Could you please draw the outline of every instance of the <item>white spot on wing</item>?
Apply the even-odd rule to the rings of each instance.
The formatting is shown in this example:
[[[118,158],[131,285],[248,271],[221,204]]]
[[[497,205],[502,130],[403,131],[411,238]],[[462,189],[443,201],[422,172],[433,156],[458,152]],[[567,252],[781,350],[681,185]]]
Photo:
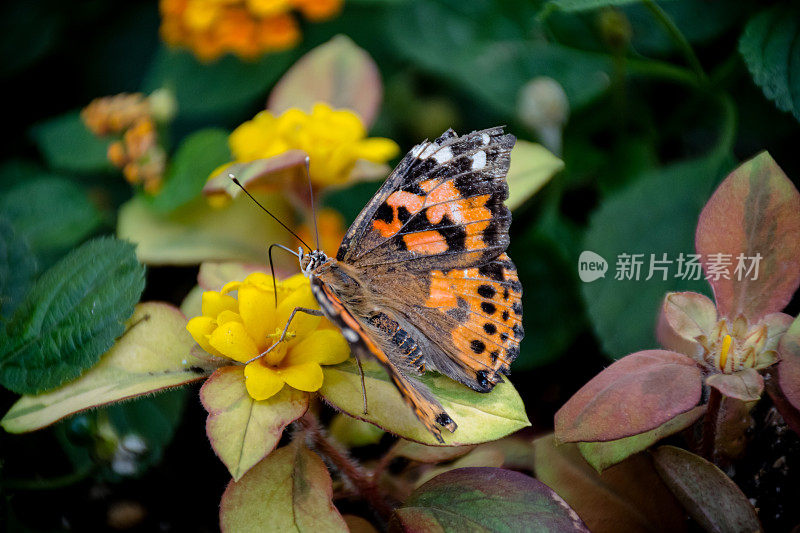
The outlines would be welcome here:
[[[418,144],[413,147],[410,152],[411,156],[417,158],[422,151],[424,146],[423,144]]]
[[[451,159],[452,159],[453,155],[450,146],[445,146],[447,147],[442,148],[436,152],[433,156],[437,163],[441,164],[445,163]]]
[[[349,328],[342,328],[342,331],[343,335],[348,342],[354,343],[358,341],[359,337],[357,333],[353,330]]]
[[[471,170],[478,170],[483,169],[486,165],[486,153],[483,151],[479,151],[472,156],[472,161]]]
[[[431,143],[426,146],[426,148],[420,153],[419,158],[421,159],[425,159],[427,158],[435,152],[439,147],[439,146],[433,143]]]
[[[483,133],[481,136],[482,141],[483,145],[488,145],[490,141],[490,137],[487,133]]]

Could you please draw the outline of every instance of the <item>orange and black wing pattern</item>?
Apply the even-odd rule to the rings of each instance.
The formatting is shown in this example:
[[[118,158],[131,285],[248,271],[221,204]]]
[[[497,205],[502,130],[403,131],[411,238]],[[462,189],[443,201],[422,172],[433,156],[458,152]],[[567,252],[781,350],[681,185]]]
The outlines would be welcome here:
[[[422,352],[414,340],[385,314],[377,314],[366,320],[358,320],[328,287],[317,278],[311,277],[312,291],[325,315],[341,329],[352,350],[356,357],[371,355],[384,366],[403,399],[408,403],[418,418],[428,430],[440,443],[444,443],[439,425],[453,432],[458,427],[438,401],[423,384],[409,376],[410,373],[424,371],[422,364]]]

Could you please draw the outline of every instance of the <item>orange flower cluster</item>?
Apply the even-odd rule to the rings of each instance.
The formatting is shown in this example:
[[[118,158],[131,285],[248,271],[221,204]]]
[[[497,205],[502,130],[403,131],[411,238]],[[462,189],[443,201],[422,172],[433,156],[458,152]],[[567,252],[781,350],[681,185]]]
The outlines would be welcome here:
[[[293,47],[301,39],[297,19],[292,15],[293,10],[299,11],[307,20],[318,21],[332,17],[340,11],[343,0],[160,0],[160,8],[162,17],[161,32],[162,39],[169,45],[188,48],[202,61],[212,61],[227,53],[232,53],[247,59],[253,59],[266,52],[281,50]]]
[[[81,113],[82,119],[89,130],[99,137],[112,136],[120,136],[108,147],[108,158],[112,164],[121,169],[127,181],[133,184],[142,184],[145,191],[150,194],[155,194],[160,188],[166,165],[166,153],[158,142],[158,134],[150,100],[140,93],[134,94],[123,94],[96,99],[89,104]]]

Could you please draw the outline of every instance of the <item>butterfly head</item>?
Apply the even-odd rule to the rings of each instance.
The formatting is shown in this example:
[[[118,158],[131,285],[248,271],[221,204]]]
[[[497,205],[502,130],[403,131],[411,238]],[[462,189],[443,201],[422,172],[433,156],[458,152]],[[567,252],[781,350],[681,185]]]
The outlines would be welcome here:
[[[326,254],[320,250],[313,250],[306,254],[301,247],[298,251],[298,255],[301,269],[304,275],[308,277],[311,273],[324,263],[328,261],[328,258]]]

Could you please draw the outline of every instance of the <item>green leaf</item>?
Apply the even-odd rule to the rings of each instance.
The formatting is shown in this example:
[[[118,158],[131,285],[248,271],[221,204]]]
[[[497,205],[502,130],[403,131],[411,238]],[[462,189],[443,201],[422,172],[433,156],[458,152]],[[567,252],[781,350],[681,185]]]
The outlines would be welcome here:
[[[280,114],[290,108],[298,108],[310,113],[315,103],[324,102],[336,109],[346,108],[356,112],[368,130],[378,113],[382,97],[382,85],[378,68],[368,53],[359,47],[346,35],[338,35],[326,43],[315,48],[297,61],[275,86],[270,94],[267,107],[271,112]]]
[[[376,361],[363,361],[368,408],[368,414],[363,414],[363,402],[360,376],[356,363],[351,359],[338,365],[323,367],[324,379],[320,393],[324,399],[336,408],[356,418],[367,421],[406,439],[430,445],[439,445],[438,441],[429,433],[407,405],[383,368]],[[491,393],[479,393],[444,376],[428,373],[419,378],[429,388],[459,427],[453,434],[443,430],[442,436],[447,446],[474,444],[497,439],[530,425],[522,401],[514,387],[507,381],[497,385]]]
[[[0,214],[8,218],[19,234],[27,240],[33,252],[46,262],[59,256],[65,251],[75,246],[99,229],[103,221],[103,216],[97,208],[90,200],[85,189],[66,179],[45,174],[39,174],[19,183],[0,195]]]
[[[471,531],[478,532],[531,530],[534,525],[537,532],[589,532],[586,526],[565,501],[542,482],[520,473],[499,468],[473,467],[448,471],[432,479],[417,489],[395,513],[394,521],[405,531],[437,531],[446,532]]]
[[[429,446],[415,442],[403,439],[399,439],[395,445],[390,450],[391,455],[397,457],[404,457],[413,461],[424,463],[437,463],[449,461],[467,454],[473,450],[476,446]]]
[[[567,12],[576,12],[596,9],[613,6],[617,7],[630,4],[636,4],[641,2],[641,0],[550,0],[544,7],[545,13],[555,9]]]
[[[163,87],[170,89],[179,103],[178,116],[197,118],[225,115],[241,116],[242,110],[251,108],[262,97],[265,101],[268,88],[277,81],[280,76],[298,55],[296,51],[267,54],[257,61],[243,61],[231,55],[227,55],[214,62],[208,63],[199,62],[190,52],[162,47],[157,53],[145,79],[145,93]]]
[[[564,162],[541,145],[518,139],[511,153],[511,162],[507,177],[509,188],[509,197],[506,202],[507,206],[513,210],[520,206],[546,184],[553,176],[564,168]]]
[[[261,531],[266,528],[270,530],[301,533],[336,532],[348,532],[347,526],[332,502],[332,483],[327,468],[319,456],[305,447],[300,438],[275,451],[253,468],[239,481],[231,481],[223,494],[220,506],[220,526],[223,531]]]
[[[274,396],[266,400],[256,401],[250,396],[245,387],[244,366],[229,366],[217,370],[204,384],[200,393],[201,400],[209,415],[206,425],[207,435],[215,452],[228,469],[234,481],[238,481],[252,468],[274,450],[281,438],[286,426],[303,415],[308,408],[308,394],[286,386]]]
[[[191,347],[196,345],[186,329],[186,319],[175,307],[163,303],[150,302],[137,305],[134,313],[127,322],[125,331],[110,350],[101,357],[99,363],[75,380],[42,394],[24,396],[16,402],[0,422],[6,431],[14,433],[28,432],[44,427],[72,414],[94,407],[147,394],[200,379],[210,374],[218,365],[213,361],[195,354]]]
[[[796,74],[800,68],[800,10],[793,3],[780,3],[755,15],[747,24],[739,42],[739,50],[756,84],[760,86],[767,98],[773,101],[778,108],[791,113],[800,121],[800,77]]]
[[[271,243],[290,244],[285,231],[272,221],[245,195],[241,195],[222,208],[212,207],[205,198],[198,198],[169,214],[159,213],[151,208],[143,198],[135,197],[120,208],[117,231],[118,237],[137,243],[137,255],[143,263],[158,265],[189,265],[209,261],[239,261],[255,263],[264,263],[266,256],[266,247]],[[285,199],[278,195],[254,194],[279,220],[290,220],[289,209]]]
[[[534,471],[537,478],[555,491],[575,510],[592,532],[649,531],[669,533],[686,531],[686,520],[683,510],[657,474],[648,455],[637,454],[600,474],[585,461],[575,444],[556,445],[552,434],[547,434],[535,440],[533,444]]]
[[[199,196],[211,173],[217,168],[232,159],[228,145],[228,133],[223,130],[210,128],[197,131],[187,137],[182,143],[172,158],[165,177],[164,186],[151,201],[152,207],[159,212],[168,212],[186,204]]]
[[[37,263],[25,239],[15,231],[13,227],[6,218],[0,216],[0,316],[8,318],[17,306],[30,287],[37,270]]]
[[[376,444],[380,441],[385,432],[376,426],[340,413],[338,413],[333,418],[328,428],[330,435],[340,444],[348,448],[358,447]]]
[[[625,438],[606,442],[582,442],[578,443],[579,450],[588,463],[600,472],[611,466],[615,465],[633,455],[646,449],[663,438],[676,433],[690,426],[700,418],[706,412],[706,405],[694,408],[673,418],[660,426],[650,431]]]
[[[691,291],[708,294],[706,281],[677,279],[677,257],[694,253],[694,236],[697,217],[710,194],[713,185],[722,173],[721,159],[715,156],[679,163],[648,173],[626,188],[608,197],[591,217],[583,248],[598,254],[608,262],[608,272],[604,278],[582,284],[582,295],[594,329],[607,355],[617,358],[641,349],[656,346],[655,331],[656,320],[665,294],[672,291]],[[639,279],[615,279],[617,259],[620,254],[643,254]],[[651,255],[659,261],[664,253],[671,262],[665,281],[657,270],[651,279],[647,280]],[[573,264],[577,265],[579,257],[575,257]]]
[[[144,268],[137,262],[132,244],[110,238],[99,238],[91,241],[74,250],[41,276],[7,325],[5,341],[0,349],[0,382],[9,389],[22,394],[35,394],[58,386],[79,376],[83,371],[96,364],[101,354],[110,348],[116,339],[124,330],[124,322],[133,312],[134,306],[144,288]]]
[[[87,129],[81,119],[78,111],[74,111],[48,120],[33,127],[31,131],[31,135],[49,166],[55,169],[81,173],[88,173],[105,171],[113,168],[107,158],[107,153],[110,140],[100,139]]]
[[[138,397],[133,401],[115,404],[106,408],[108,419],[122,439],[123,447],[131,438],[141,443],[143,450],[131,450],[137,459],[129,463],[135,467],[137,473],[144,472],[148,467],[158,464],[162,457],[164,449],[169,445],[180,422],[189,393],[187,389],[172,389],[149,397]],[[119,470],[118,466],[112,463],[112,469]]]
[[[656,469],[661,477],[692,518],[696,520],[705,531],[721,533],[731,531],[763,531],[755,510],[736,484],[723,472],[713,464],[700,457],[685,450],[671,446],[663,446],[652,452]]]
[[[517,20],[513,20],[492,7],[492,3],[462,4],[429,1],[415,3],[413,9],[404,9],[391,15],[389,22],[389,38],[393,40],[396,50],[436,76],[445,77],[506,116],[515,115],[519,90],[527,81],[545,72],[563,87],[573,110],[583,107],[607,89],[610,83],[611,61],[606,57],[561,46],[557,44],[531,40]]]

